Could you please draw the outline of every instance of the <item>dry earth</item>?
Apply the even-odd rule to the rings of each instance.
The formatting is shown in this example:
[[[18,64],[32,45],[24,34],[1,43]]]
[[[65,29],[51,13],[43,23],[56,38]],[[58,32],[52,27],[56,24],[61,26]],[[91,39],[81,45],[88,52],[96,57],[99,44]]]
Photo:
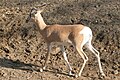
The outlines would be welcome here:
[[[120,1],[118,0],[0,0],[0,80],[120,80]],[[99,72],[97,60],[94,55],[85,49],[84,49],[87,54],[89,58],[89,60],[86,65],[81,77],[77,78],[72,77],[67,74],[68,70],[65,64],[60,51],[58,50],[60,49],[55,47],[54,45],[53,50],[51,54],[50,59],[47,65],[47,69],[43,73],[39,72],[39,68],[44,64],[46,52],[46,45],[40,34],[38,30],[32,22],[28,23],[25,23],[25,20],[30,10],[30,8],[45,2],[46,3],[50,3],[43,13],[42,14],[46,24],[75,24],[80,23],[90,27],[92,29],[94,36],[92,44],[100,51],[101,60],[104,72],[105,72],[106,76],[105,78],[101,78],[99,74]],[[73,52],[73,48],[71,45],[66,47],[66,52],[70,54],[67,55],[74,72],[77,72],[81,66],[83,62],[83,61],[77,52]]]

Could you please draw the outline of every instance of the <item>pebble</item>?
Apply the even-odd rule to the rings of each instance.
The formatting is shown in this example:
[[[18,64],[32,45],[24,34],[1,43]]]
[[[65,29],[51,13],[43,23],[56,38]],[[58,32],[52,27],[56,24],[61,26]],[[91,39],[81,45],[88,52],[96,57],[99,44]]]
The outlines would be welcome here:
[[[7,73],[3,73],[4,78],[6,75],[7,77]]]
[[[0,75],[5,77],[6,75],[7,77],[7,74],[3,69],[0,73]]]
[[[117,70],[117,65],[115,65],[111,67],[113,68],[111,69]]]
[[[114,74],[118,75],[116,74],[119,74],[118,70],[116,70],[115,69]]]

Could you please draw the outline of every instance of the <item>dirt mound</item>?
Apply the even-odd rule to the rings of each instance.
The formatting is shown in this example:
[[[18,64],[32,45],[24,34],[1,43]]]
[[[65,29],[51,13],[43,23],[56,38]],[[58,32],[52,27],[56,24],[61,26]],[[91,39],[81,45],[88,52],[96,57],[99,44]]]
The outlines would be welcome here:
[[[69,77],[67,73],[68,71],[63,59],[61,53],[58,48],[54,47],[53,46],[53,51],[51,54],[49,62],[47,65],[48,66],[46,71],[42,73],[39,72],[39,67],[41,67],[44,63],[46,56],[46,45],[37,28],[32,22],[25,24],[25,20],[29,12],[30,8],[45,2],[46,3],[50,3],[50,4],[45,10],[42,14],[46,24],[76,24],[80,23],[90,27],[92,29],[94,37],[92,42],[95,47],[100,51],[101,60],[104,72],[105,72],[106,76],[105,80],[120,80],[120,1],[118,0],[68,0],[34,0],[5,0],[0,1],[0,56],[0,80],[22,80],[20,79],[27,80],[71,80],[75,80],[73,77]],[[100,80],[97,60],[94,55],[85,49],[84,49],[87,54],[89,58],[89,60],[86,65],[81,77],[77,78],[76,80]],[[73,47],[71,45],[66,47],[66,52],[70,54],[67,55],[74,72],[77,72],[81,66],[83,61],[77,52],[72,51]]]

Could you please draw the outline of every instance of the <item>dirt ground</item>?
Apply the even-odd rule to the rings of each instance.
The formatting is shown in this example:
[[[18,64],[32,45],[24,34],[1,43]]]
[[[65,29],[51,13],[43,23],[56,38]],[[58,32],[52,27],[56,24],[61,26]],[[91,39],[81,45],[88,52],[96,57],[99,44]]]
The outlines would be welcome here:
[[[118,0],[0,0],[0,80],[120,80],[120,1]],[[101,60],[102,66],[106,76],[105,78],[101,78],[99,74],[99,70],[97,60],[95,56],[87,50],[84,48],[85,51],[89,58],[81,77],[75,78],[71,76],[68,76],[68,71],[67,67],[59,50],[56,45],[54,46],[53,46],[49,61],[47,65],[47,68],[43,73],[39,72],[39,68],[43,65],[46,57],[46,45],[38,30],[35,25],[31,22],[27,23],[25,23],[25,19],[26,19],[31,8],[42,3],[45,3],[50,4],[45,9],[43,13],[42,13],[44,20],[47,24],[76,24],[80,23],[90,27],[92,29],[94,37],[92,42],[95,47],[100,53]],[[70,45],[65,47],[67,53],[68,59],[73,69],[74,73],[78,72],[83,62],[82,58],[81,58],[77,52],[73,52],[73,46]]]

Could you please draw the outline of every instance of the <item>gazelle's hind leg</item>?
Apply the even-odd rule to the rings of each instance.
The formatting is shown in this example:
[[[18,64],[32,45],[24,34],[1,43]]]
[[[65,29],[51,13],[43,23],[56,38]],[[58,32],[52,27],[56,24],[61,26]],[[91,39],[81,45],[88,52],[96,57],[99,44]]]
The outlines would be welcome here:
[[[100,54],[92,45],[90,40],[87,44],[86,42],[86,47],[97,57],[99,66],[99,69],[102,76],[105,76],[104,72],[103,72],[100,60],[100,58],[99,54]]]
[[[83,63],[81,69],[80,68],[78,74],[75,75],[75,77],[78,77],[81,76],[83,69],[84,69],[85,65],[88,60],[88,58],[87,55],[84,53],[83,49],[82,49],[86,42],[86,40],[83,40],[86,39],[86,36],[83,37],[83,35],[81,35],[78,37],[79,38],[79,41],[77,40],[75,41],[76,43],[74,44],[77,51],[82,58],[83,60]],[[79,37],[81,37],[80,39]]]
[[[76,46],[76,49],[82,58],[84,62],[80,70],[79,69],[79,73],[74,76],[76,77],[81,76],[81,74],[84,68],[87,61],[88,61],[88,57],[87,56],[84,52],[82,48],[83,46],[78,47],[80,46]]]

